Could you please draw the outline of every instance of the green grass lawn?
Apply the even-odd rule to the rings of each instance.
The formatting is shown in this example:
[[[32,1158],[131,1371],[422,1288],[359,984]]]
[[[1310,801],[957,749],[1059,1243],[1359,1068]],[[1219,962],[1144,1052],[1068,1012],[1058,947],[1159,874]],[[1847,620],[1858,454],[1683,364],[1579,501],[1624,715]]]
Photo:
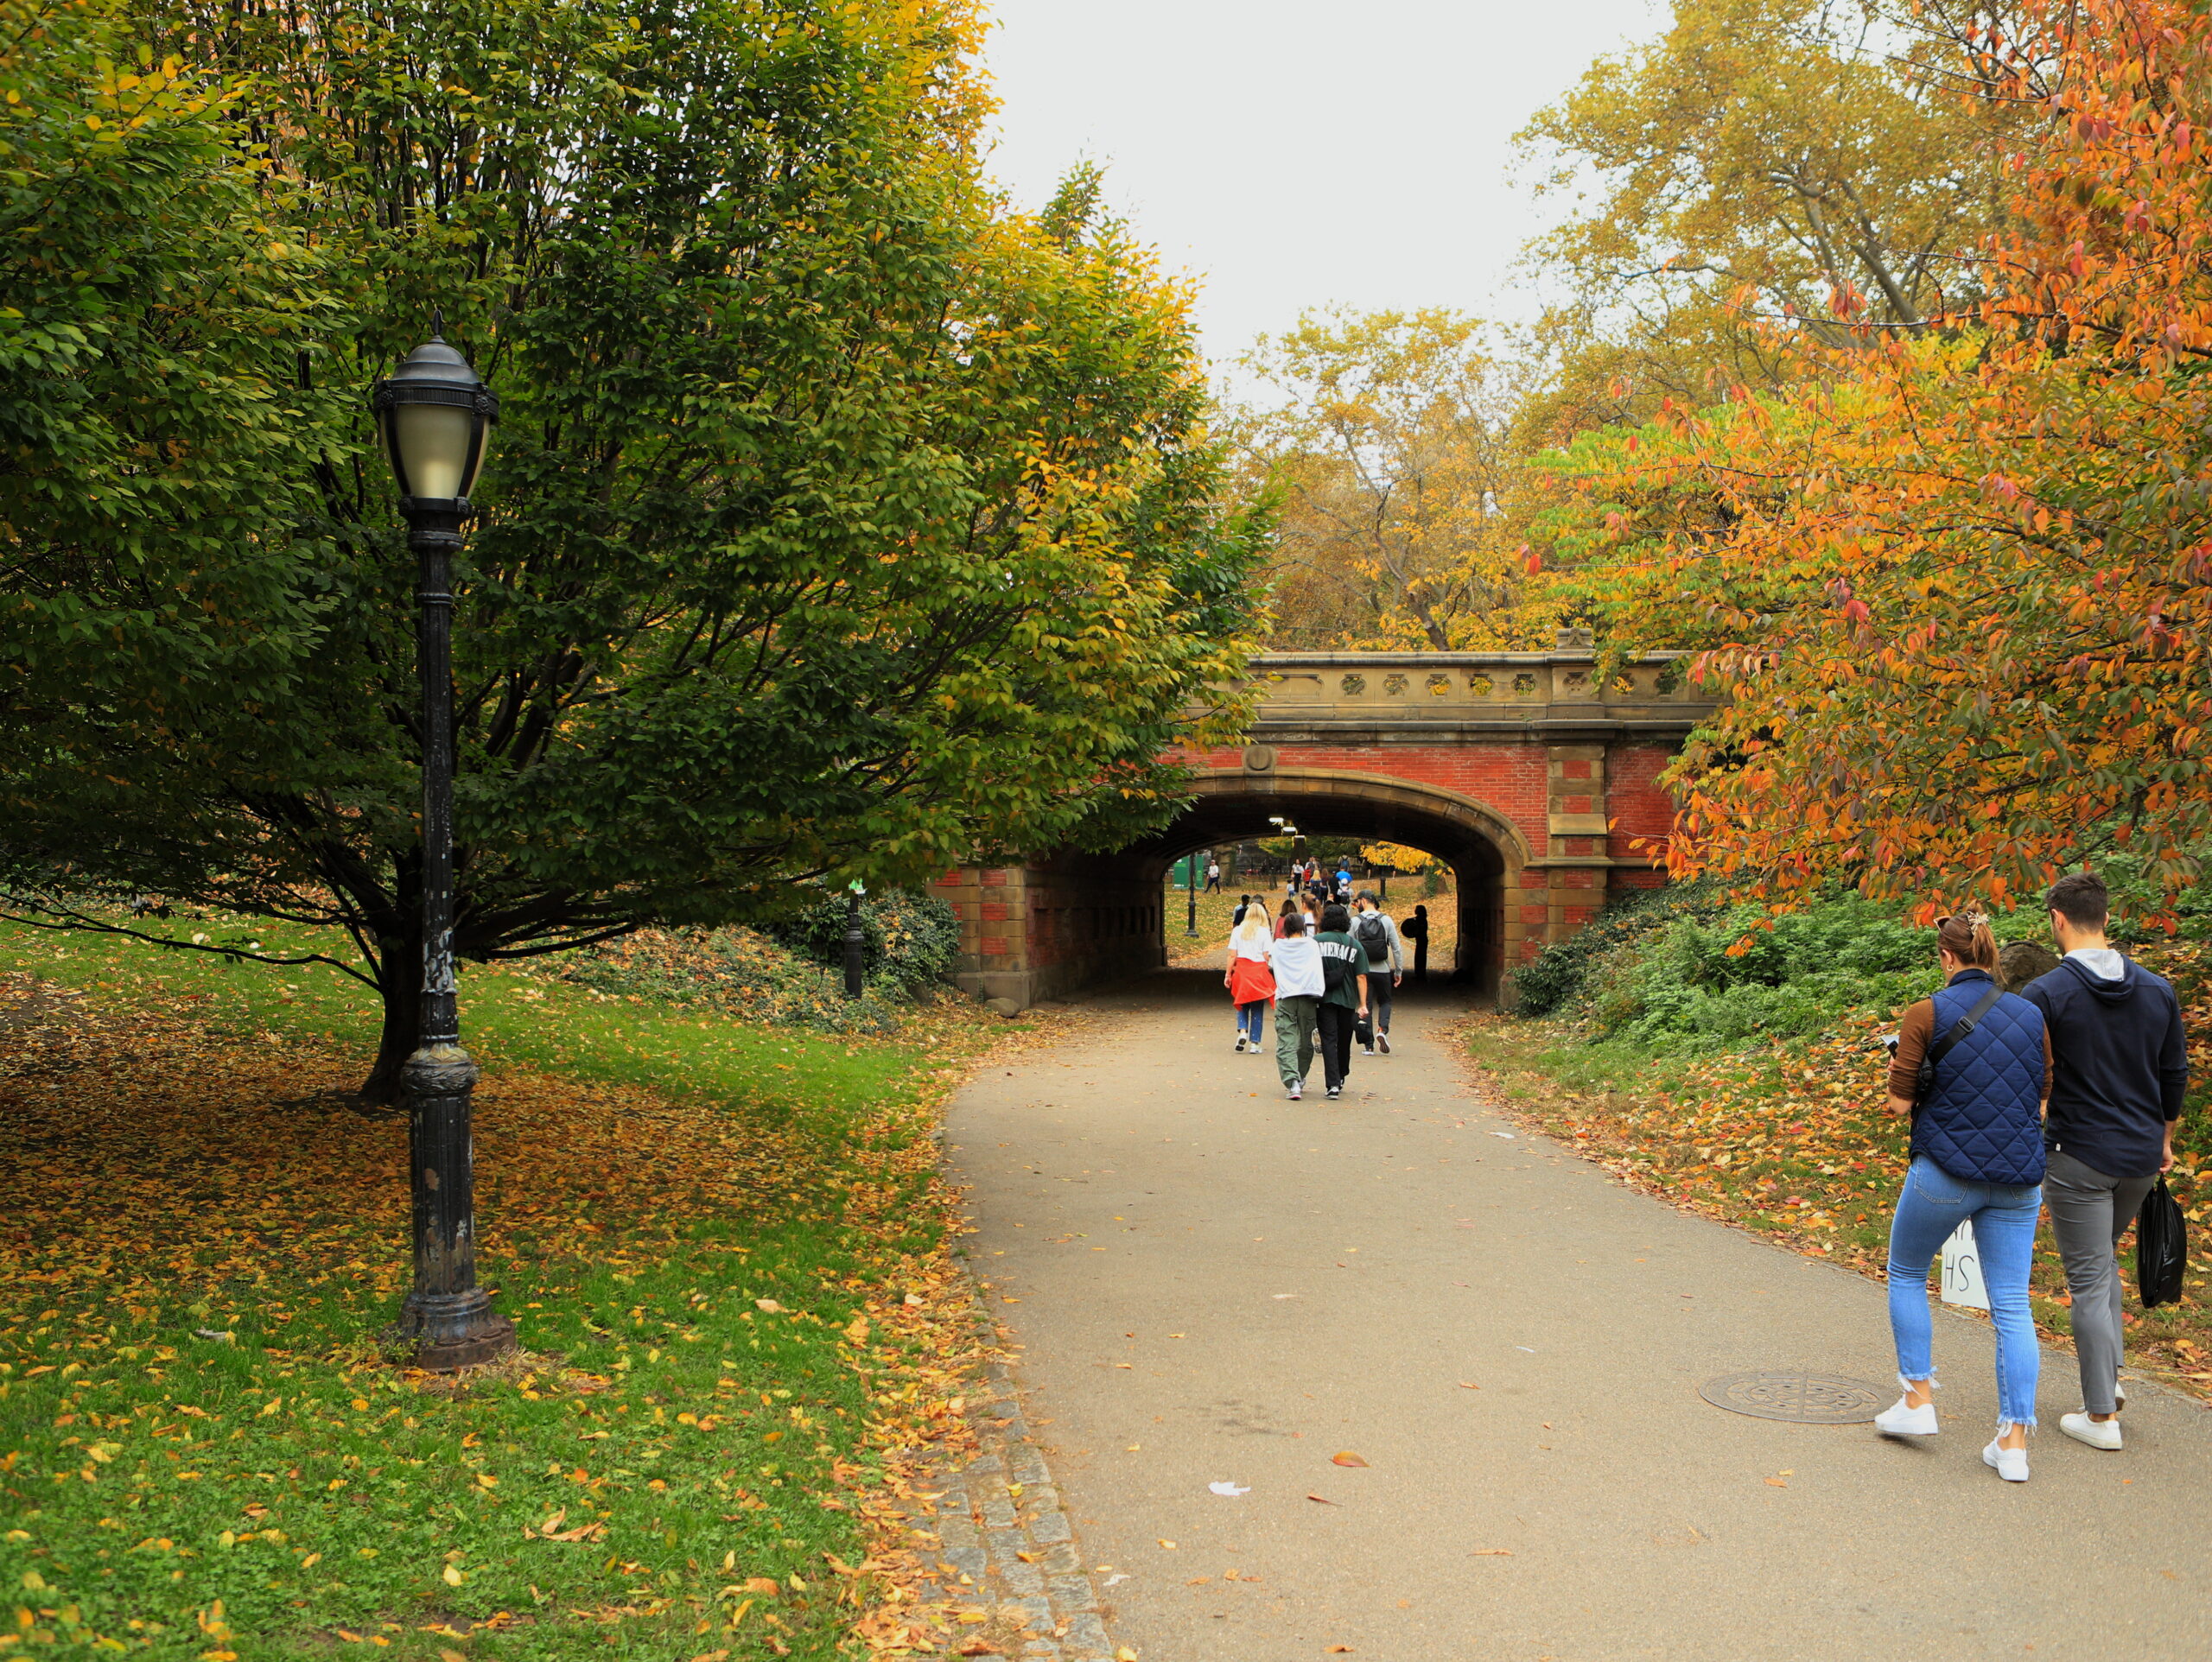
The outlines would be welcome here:
[[[476,968],[462,984],[467,1042],[486,1070],[478,1113],[481,1275],[519,1326],[524,1355],[459,1385],[414,1373],[378,1342],[406,1286],[404,1124],[346,1107],[373,1051],[376,999],[327,967],[276,969],[128,942],[0,925],[0,974],[18,993],[37,980],[79,994],[0,1032],[0,1104],[19,1163],[0,1233],[0,1652],[280,1659],[373,1651],[397,1658],[832,1657],[854,1614],[868,1539],[858,1512],[877,1466],[868,1426],[913,1408],[932,1354],[909,1291],[938,1292],[947,1211],[934,1174],[933,1105],[982,1030],[948,1016],[901,1041],[830,1037]],[[314,944],[301,934],[203,921],[178,928],[283,949]]]

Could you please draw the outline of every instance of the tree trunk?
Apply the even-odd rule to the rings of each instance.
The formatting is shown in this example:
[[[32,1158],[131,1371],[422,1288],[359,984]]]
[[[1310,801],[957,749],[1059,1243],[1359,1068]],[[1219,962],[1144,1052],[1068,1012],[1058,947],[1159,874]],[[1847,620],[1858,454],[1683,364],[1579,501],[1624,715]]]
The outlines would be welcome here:
[[[420,1044],[421,945],[419,936],[412,934],[404,938],[382,940],[379,985],[383,1005],[382,1024],[377,1058],[359,1093],[365,1101],[390,1106],[399,1100],[402,1068]]]

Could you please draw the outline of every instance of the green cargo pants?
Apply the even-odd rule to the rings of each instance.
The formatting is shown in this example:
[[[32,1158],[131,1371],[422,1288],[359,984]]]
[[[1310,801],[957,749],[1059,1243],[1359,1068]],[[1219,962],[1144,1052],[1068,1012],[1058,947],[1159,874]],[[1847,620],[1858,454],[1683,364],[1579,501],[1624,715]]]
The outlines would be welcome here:
[[[1285,1088],[1303,1082],[1313,1061],[1319,998],[1313,994],[1277,998],[1274,1019],[1277,1065]]]

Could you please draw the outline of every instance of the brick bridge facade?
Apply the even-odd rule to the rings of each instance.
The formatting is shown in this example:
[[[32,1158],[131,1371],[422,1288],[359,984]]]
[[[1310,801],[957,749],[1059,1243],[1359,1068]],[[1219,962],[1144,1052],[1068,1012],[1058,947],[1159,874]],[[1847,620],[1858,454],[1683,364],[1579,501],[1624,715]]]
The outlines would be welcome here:
[[[1639,841],[1666,834],[1675,804],[1655,781],[1682,739],[1713,707],[1680,681],[1671,657],[1636,661],[1602,684],[1589,647],[1564,633],[1561,650],[1543,654],[1289,653],[1254,659],[1260,703],[1244,745],[1183,756],[1196,771],[1191,805],[1164,831],[1112,856],[1051,855],[1016,866],[957,868],[940,882],[963,923],[960,983],[978,994],[1027,1004],[1165,964],[1164,877],[1185,853],[1273,834],[1271,817],[1288,819],[1306,835],[1352,835],[1422,847],[1453,867],[1459,909],[1456,974],[1493,993],[1513,967],[1595,915],[1611,891],[1662,880]]]

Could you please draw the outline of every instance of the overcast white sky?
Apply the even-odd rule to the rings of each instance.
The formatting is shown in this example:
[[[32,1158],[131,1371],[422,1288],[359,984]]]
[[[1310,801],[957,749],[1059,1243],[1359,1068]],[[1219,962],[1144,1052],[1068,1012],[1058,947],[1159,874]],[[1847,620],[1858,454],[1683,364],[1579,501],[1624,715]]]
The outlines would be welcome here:
[[[1533,296],[1510,285],[1516,251],[1542,223],[1536,206],[1510,182],[1510,136],[1533,112],[1578,80],[1592,57],[1658,31],[1669,9],[1660,0],[998,0],[984,57],[1003,104],[988,167],[1021,207],[1040,206],[1068,166],[1086,155],[1106,164],[1112,203],[1169,262],[1203,278],[1199,315],[1207,355],[1219,365],[1308,308],[1341,301],[1362,310],[1440,304],[1507,320],[1533,314]]]

